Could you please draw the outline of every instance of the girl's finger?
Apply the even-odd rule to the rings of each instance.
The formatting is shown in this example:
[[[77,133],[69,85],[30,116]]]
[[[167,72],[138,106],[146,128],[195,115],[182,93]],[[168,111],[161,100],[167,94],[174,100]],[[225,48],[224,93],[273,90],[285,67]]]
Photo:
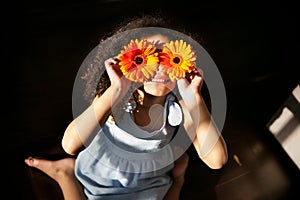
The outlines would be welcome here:
[[[117,64],[117,62],[114,58],[110,58],[106,60],[105,61],[104,63],[105,65],[107,67]]]
[[[182,78],[182,79],[177,80],[177,84],[179,91],[183,91],[186,90],[186,89],[189,85],[189,83],[187,79]]]
[[[118,76],[122,76],[123,75],[121,69],[120,71],[120,66],[118,64],[119,62],[120,61],[115,58],[110,58],[108,59],[104,62],[104,63],[107,71],[111,73],[113,70]]]

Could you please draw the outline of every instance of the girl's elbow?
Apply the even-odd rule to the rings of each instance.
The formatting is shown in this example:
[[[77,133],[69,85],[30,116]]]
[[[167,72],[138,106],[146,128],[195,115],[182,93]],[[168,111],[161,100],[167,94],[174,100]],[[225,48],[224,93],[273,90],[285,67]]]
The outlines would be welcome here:
[[[65,133],[65,134],[62,140],[61,144],[63,149],[67,154],[72,155],[77,155],[81,149],[82,143],[81,145],[80,141],[77,141],[76,138],[70,136],[73,134],[66,132]]]
[[[219,155],[220,156],[215,156],[211,157],[205,161],[209,168],[210,167],[212,169],[220,169],[226,164],[228,159],[226,155],[221,156]]]
[[[77,153],[74,151],[74,147],[73,149],[72,146],[68,140],[67,142],[64,138],[61,143],[63,149],[67,154],[71,155],[75,155]]]
[[[227,159],[225,158],[221,158],[223,159],[214,160],[214,161],[210,163],[209,167],[212,169],[220,169],[227,163]]]

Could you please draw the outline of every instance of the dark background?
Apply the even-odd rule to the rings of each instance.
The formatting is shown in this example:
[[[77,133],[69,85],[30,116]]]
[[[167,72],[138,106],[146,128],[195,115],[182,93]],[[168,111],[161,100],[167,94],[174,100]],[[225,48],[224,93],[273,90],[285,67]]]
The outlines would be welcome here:
[[[143,13],[161,12],[169,15],[175,23],[184,23],[187,29],[198,33],[201,38],[200,44],[206,49],[216,64],[223,78],[227,95],[227,116],[235,116],[244,122],[250,127],[261,131],[258,135],[267,141],[266,145],[281,152],[280,147],[264,130],[266,125],[273,115],[286,99],[299,82],[298,45],[298,10],[294,2],[284,1],[274,1],[267,3],[252,1],[246,1],[242,3],[229,3],[214,1],[157,1],[127,0],[106,1],[102,0],[74,1],[46,1],[13,1],[2,7],[2,46],[4,58],[3,67],[4,71],[2,77],[4,107],[2,141],[3,153],[6,161],[17,164],[7,165],[6,181],[11,182],[8,187],[16,185],[19,180],[17,175],[19,167],[23,165],[23,158],[29,155],[36,154],[60,142],[63,133],[67,125],[72,119],[72,94],[73,84],[78,70],[82,62],[87,55],[99,42],[100,37],[112,28],[113,24],[117,23],[128,17]],[[26,181],[21,181],[20,194],[30,193],[30,187]]]

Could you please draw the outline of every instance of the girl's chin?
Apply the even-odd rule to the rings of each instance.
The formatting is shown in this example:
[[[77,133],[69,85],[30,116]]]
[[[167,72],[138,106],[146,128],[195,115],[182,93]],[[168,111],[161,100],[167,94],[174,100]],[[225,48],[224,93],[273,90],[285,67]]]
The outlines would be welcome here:
[[[154,96],[164,96],[168,94],[169,92],[173,90],[176,85],[176,82],[172,82],[168,81],[170,82],[165,83],[149,82],[145,83],[143,88],[145,92]]]

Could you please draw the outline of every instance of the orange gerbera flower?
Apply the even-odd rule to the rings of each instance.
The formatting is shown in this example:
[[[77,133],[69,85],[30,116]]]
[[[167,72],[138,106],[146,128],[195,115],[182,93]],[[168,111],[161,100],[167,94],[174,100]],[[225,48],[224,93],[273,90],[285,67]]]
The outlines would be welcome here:
[[[196,64],[195,59],[196,61],[196,55],[194,51],[192,49],[191,45],[187,45],[183,40],[177,40],[174,42],[175,41],[171,41],[168,43],[164,44],[162,51],[159,56],[160,58],[160,64],[163,68],[163,71],[168,74],[171,80],[178,79],[185,77],[186,73],[190,72],[194,69]]]
[[[159,63],[158,53],[155,52],[156,48],[154,44],[146,40],[140,40],[136,39],[131,41],[127,46],[124,46],[124,50],[118,55],[120,68],[125,77],[130,80],[136,82],[143,82],[149,79],[154,76],[155,72],[157,69],[158,61]]]

